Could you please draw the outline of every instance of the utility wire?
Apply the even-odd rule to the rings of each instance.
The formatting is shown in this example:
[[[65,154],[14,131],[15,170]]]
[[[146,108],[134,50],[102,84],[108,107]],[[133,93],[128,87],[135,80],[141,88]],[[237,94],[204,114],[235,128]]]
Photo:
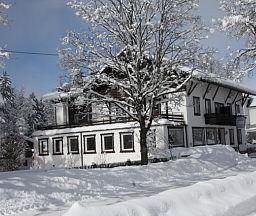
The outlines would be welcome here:
[[[36,55],[51,56],[58,56],[58,54],[52,53],[37,52],[20,51],[14,50],[6,50],[5,49],[1,50],[1,51],[9,53],[22,54],[32,55]]]

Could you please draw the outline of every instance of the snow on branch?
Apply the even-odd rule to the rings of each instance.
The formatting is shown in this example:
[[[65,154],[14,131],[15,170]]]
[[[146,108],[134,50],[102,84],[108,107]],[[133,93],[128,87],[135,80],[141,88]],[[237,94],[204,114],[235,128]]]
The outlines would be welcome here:
[[[70,72],[70,77],[74,77],[73,71],[78,68],[85,77],[83,82],[79,86],[83,91],[83,95],[94,95],[94,97],[84,97],[88,100],[96,100],[113,103],[125,112],[137,122],[147,118],[149,126],[154,118],[153,111],[157,103],[161,103],[165,95],[172,94],[172,102],[174,97],[180,98],[179,92],[183,90],[187,82],[192,77],[186,73],[182,72],[177,68],[180,66],[187,66],[194,69],[199,65],[202,58],[208,51],[202,48],[200,44],[201,39],[203,39],[207,29],[202,24],[200,18],[195,12],[198,5],[198,0],[177,0],[173,1],[167,0],[138,1],[134,0],[95,0],[77,1],[69,1],[68,6],[75,10],[75,14],[83,19],[88,27],[88,31],[79,33],[77,32],[69,32],[63,39],[63,49],[59,49],[60,64]]]
[[[221,29],[227,31],[230,36],[239,39],[243,40],[245,43],[244,48],[236,51],[232,54],[233,59],[232,63],[236,66],[242,67],[240,71],[249,72],[255,68],[256,62],[256,10],[255,12],[256,4],[256,0],[232,0],[234,1],[226,0],[221,0],[221,9],[225,12],[225,16],[219,20],[221,25]]]

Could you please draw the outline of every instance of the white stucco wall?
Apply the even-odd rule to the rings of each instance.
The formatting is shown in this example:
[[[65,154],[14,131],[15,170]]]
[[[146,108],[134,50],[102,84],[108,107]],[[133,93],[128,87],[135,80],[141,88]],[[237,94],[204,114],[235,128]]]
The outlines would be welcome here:
[[[128,160],[134,161],[136,160],[140,160],[139,128],[135,123],[134,123],[121,123],[117,124],[113,124],[92,126],[72,128],[53,130],[41,131],[37,131],[34,135],[38,141],[40,139],[48,138],[49,151],[49,155],[41,156],[39,155],[38,142],[35,146],[35,165],[41,167],[78,167],[82,166],[82,157],[83,159],[83,166],[89,166],[95,163],[98,164],[105,164],[112,163],[125,162]],[[121,152],[120,145],[120,132],[134,132],[134,152]],[[169,137],[164,133],[168,133],[166,129],[167,125],[159,125],[155,124],[151,129],[156,131],[156,142],[159,148],[166,148],[166,141],[163,137]],[[113,132],[114,136],[114,153],[102,153],[101,144],[102,146],[101,137],[102,134],[108,134]],[[85,136],[88,135],[95,135],[96,145],[96,153],[90,154],[84,153],[84,149],[83,138],[81,147],[81,137]],[[79,144],[79,154],[68,154],[68,145],[67,141],[69,136],[78,136]],[[53,138],[58,138],[63,137],[63,155],[53,155]],[[81,151],[83,153],[81,156]]]

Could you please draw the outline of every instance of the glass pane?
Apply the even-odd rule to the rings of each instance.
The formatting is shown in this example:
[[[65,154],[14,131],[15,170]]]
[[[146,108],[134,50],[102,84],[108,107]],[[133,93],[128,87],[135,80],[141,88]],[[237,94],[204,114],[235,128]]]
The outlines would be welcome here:
[[[77,152],[78,150],[78,139],[77,138],[74,138],[70,139],[70,151],[73,152]]]
[[[216,129],[212,128],[207,128],[206,133],[207,144],[216,144]]]
[[[184,133],[183,128],[170,128],[169,131],[169,144],[173,146],[184,146]]]
[[[233,145],[234,143],[234,130],[232,129],[229,130],[230,140],[230,145]]]
[[[193,98],[194,106],[194,113],[196,114],[200,114],[200,98],[195,97]]]
[[[41,141],[41,144],[42,152],[47,152],[48,150],[48,145],[46,140],[42,140],[44,141]]]
[[[210,114],[211,112],[211,101],[207,99],[205,101],[205,107],[206,111],[205,109],[206,114]]]
[[[95,141],[95,137],[88,137],[86,138],[87,146],[87,151],[95,151],[96,149]]]
[[[107,150],[113,150],[113,136],[104,136],[104,146],[105,144],[104,149]]]
[[[203,145],[204,143],[204,132],[203,128],[193,128],[193,135],[194,145]]]
[[[238,143],[241,144],[242,144],[242,136],[241,129],[238,129],[237,132]]]
[[[133,149],[133,136],[130,134],[124,134],[123,137],[123,148],[126,149]]]
[[[55,152],[61,152],[61,150],[62,140],[56,140],[55,143]]]
[[[221,128],[219,128],[218,131],[218,143],[221,144],[226,144],[225,137],[225,129]]]

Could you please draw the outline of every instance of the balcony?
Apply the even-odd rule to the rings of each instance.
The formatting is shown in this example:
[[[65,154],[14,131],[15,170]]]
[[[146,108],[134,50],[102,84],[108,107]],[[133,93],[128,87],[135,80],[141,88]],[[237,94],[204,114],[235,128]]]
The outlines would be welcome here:
[[[220,125],[235,126],[238,128],[245,128],[246,117],[242,115],[232,115],[225,113],[214,113],[210,114],[205,114],[205,124],[212,125]]]
[[[133,119],[126,117],[118,117],[120,118],[115,117],[105,116],[106,117],[102,117],[101,120],[95,120],[91,119],[86,121],[77,123],[73,121],[70,122],[72,123],[62,125],[58,125],[54,124],[53,125],[41,126],[37,127],[37,130],[46,130],[57,129],[72,128],[85,126],[89,126],[106,124],[123,123],[135,121]],[[167,119],[170,121],[172,121],[180,124],[184,124],[184,118],[182,113],[172,113],[168,114],[164,113],[160,113],[162,114],[158,114],[159,119],[160,118]]]
[[[212,114],[207,114],[203,115],[205,116],[205,124],[214,125],[221,125],[236,126],[236,115],[232,115],[225,113],[210,113]]]

